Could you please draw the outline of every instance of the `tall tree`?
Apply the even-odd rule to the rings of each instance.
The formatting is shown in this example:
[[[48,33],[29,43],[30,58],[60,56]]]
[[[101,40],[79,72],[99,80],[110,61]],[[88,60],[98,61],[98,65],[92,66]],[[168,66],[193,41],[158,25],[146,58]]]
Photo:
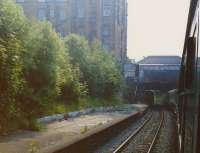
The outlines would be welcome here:
[[[18,93],[22,91],[23,87],[23,82],[22,71],[23,69],[22,56],[24,49],[24,43],[25,37],[27,30],[27,23],[25,18],[21,10],[18,6],[14,4],[12,0],[1,0],[0,3],[0,110],[1,114],[0,121],[0,131],[8,124],[7,120],[13,120],[17,116],[16,109],[16,102],[15,98]]]
[[[92,94],[102,96],[100,97],[108,98],[112,96],[118,92],[121,86],[121,74],[119,65],[116,59],[103,48],[100,42],[96,41],[94,41],[91,48],[92,48],[92,51],[89,57],[92,64],[90,64],[91,68],[90,76],[91,74],[92,78],[89,79],[92,80],[93,80],[93,84],[91,86],[91,90]]]
[[[88,45],[88,41],[82,37],[77,35],[72,34],[72,35],[67,36],[65,39],[65,43],[66,47],[69,49],[69,54],[71,58],[72,63],[79,66],[82,73],[82,81],[86,82],[88,86],[88,90],[90,95],[96,97],[109,97],[114,95],[120,87],[121,81],[121,74],[116,59],[109,54],[106,50],[104,50],[100,42],[97,40],[94,41],[91,46]]]

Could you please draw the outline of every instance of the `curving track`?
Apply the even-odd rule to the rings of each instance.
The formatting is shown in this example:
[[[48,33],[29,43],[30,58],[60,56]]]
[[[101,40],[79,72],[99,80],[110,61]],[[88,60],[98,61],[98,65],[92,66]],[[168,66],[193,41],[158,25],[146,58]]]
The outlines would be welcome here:
[[[153,112],[152,116],[146,120],[145,120],[143,124],[137,128],[137,130],[132,133],[118,148],[113,151],[113,153],[151,153],[153,149],[160,132],[161,128],[163,124],[164,118],[164,113],[162,112]]]

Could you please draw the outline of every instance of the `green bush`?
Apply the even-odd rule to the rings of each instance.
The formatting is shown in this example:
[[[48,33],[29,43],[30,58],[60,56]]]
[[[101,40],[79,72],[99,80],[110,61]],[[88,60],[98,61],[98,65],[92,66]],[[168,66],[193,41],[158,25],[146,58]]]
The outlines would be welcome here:
[[[20,8],[19,8],[10,0],[1,0],[0,3],[0,115],[0,133],[7,130],[11,123],[8,123],[8,121],[12,121],[18,117],[18,102],[15,97],[23,90],[24,84],[24,80],[22,74],[23,68],[22,57],[24,49],[24,45],[25,37],[27,30],[27,23],[25,18]],[[12,126],[15,127],[17,126]]]
[[[84,38],[74,34],[65,37],[65,45],[67,49],[68,47],[70,58],[71,56],[71,63],[74,65],[78,65],[80,68],[81,73],[82,71],[81,79],[80,79],[82,83],[86,83],[88,88],[88,93],[90,96],[97,97],[102,97],[107,98],[111,97],[118,92],[121,86],[121,73],[119,65],[114,57],[111,56],[107,51],[103,49],[102,45],[97,41],[93,42],[91,48],[88,44],[88,41]]]

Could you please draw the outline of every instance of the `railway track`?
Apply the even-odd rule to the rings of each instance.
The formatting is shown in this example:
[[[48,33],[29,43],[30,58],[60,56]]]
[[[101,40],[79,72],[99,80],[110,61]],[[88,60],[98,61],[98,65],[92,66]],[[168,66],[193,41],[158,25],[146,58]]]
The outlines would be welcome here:
[[[145,153],[151,153],[154,147],[154,145],[159,135],[161,128],[163,124],[164,118],[164,114],[163,112],[159,113],[161,114],[158,124],[156,122],[152,116],[148,119],[132,133],[126,140],[121,143],[121,145],[114,150],[113,153],[126,153],[130,152]],[[142,144],[137,144],[135,141],[134,144],[136,148],[132,150],[131,151],[131,147],[129,146],[134,140],[136,136],[140,135],[141,134],[140,138],[141,137],[147,135],[148,135],[148,138],[147,136]],[[157,125],[152,125],[153,128],[148,129],[147,127],[145,130],[145,126],[146,128],[147,124],[151,124],[153,123]],[[151,120],[152,122],[149,121]]]

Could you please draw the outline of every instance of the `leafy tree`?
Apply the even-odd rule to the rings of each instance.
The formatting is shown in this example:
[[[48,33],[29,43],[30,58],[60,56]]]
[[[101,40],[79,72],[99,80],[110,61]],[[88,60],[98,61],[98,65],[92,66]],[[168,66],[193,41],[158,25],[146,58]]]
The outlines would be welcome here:
[[[66,36],[64,40],[65,42],[66,47],[68,48],[71,59],[71,63],[75,65],[78,64],[80,65],[80,67],[84,65],[87,64],[87,57],[90,51],[89,44],[88,46],[88,41],[83,37],[75,34],[71,34],[67,36]],[[82,63],[83,65],[81,65]]]
[[[6,121],[12,121],[17,116],[16,103],[15,97],[16,97],[18,93],[22,91],[23,87],[22,68],[23,70],[22,56],[24,48],[23,44],[27,30],[27,23],[25,18],[20,8],[14,4],[12,0],[1,0],[0,3],[0,110],[1,114],[0,121],[0,131],[2,131],[7,124],[10,124]]]
[[[82,88],[81,93],[85,95],[86,93],[87,95],[87,84],[86,79],[85,79],[88,73],[88,69],[89,61],[88,57],[90,53],[90,49],[88,43],[88,42],[85,38],[78,35],[72,34],[70,34],[64,38],[65,46],[68,49],[70,58],[70,62],[78,73],[80,75],[78,75],[81,82]]]
[[[26,45],[26,52],[24,56],[24,61],[25,65],[24,74],[26,82],[26,94],[21,97],[21,102],[22,101],[28,105],[24,105],[24,109],[29,105],[32,105],[32,111],[34,112],[28,114],[34,117],[34,114],[38,115],[38,113],[42,113],[44,108],[41,106],[49,105],[56,101],[58,97],[62,95],[62,90],[65,86],[70,85],[74,78],[71,66],[69,62],[69,57],[66,49],[63,42],[57,33],[53,30],[51,25],[47,22],[43,22],[41,23],[30,23],[32,24]],[[38,110],[39,112],[35,111]]]
[[[84,79],[86,76],[86,74],[88,71],[89,60],[88,57],[90,53],[90,49],[88,43],[88,42],[85,38],[78,35],[72,34],[67,36],[66,36],[64,40],[65,44],[65,47],[68,48],[70,58],[71,58],[70,60],[73,66],[81,68],[80,69],[80,74],[82,82],[84,83],[85,80]]]
[[[116,61],[114,57],[113,57],[103,49],[102,45],[96,39],[92,44],[92,46],[89,46],[87,40],[80,36],[72,34],[72,35],[67,36],[65,39],[65,44],[69,51],[69,54],[71,58],[71,62],[75,65],[79,66],[82,73],[82,79],[80,79],[88,85],[88,90],[90,95],[94,97],[110,97],[114,95],[117,91],[119,89],[121,82],[120,74],[120,70]]]
[[[124,101],[125,99],[127,103],[132,103],[137,101],[136,96],[137,85],[134,80],[126,80],[126,84],[124,84],[123,89],[123,95]]]
[[[47,22],[43,22],[41,23],[31,23],[31,27],[30,31],[26,45],[26,53],[24,57],[25,68],[24,71],[27,88],[26,92],[25,92],[28,97],[23,95],[24,100],[19,100],[26,102],[29,106],[31,103],[33,109],[33,113],[28,113],[32,116],[44,113],[45,106],[52,105],[56,103],[56,101],[62,101],[66,103],[66,104],[70,101],[76,100],[85,90],[85,85],[82,83],[80,83],[80,77],[81,73],[78,66],[70,64],[69,49],[65,47],[64,43],[60,37],[52,28],[51,24]]]
[[[95,41],[92,46],[92,51],[89,58],[90,58],[91,64],[90,63],[91,69],[90,76],[93,76],[89,79],[92,80],[93,80],[93,84],[89,85],[91,86],[91,93],[96,96],[101,96],[105,98],[108,98],[112,96],[118,92],[120,88],[121,84],[121,74],[119,66],[115,58],[110,55],[106,50],[104,50],[100,42],[96,41]]]

